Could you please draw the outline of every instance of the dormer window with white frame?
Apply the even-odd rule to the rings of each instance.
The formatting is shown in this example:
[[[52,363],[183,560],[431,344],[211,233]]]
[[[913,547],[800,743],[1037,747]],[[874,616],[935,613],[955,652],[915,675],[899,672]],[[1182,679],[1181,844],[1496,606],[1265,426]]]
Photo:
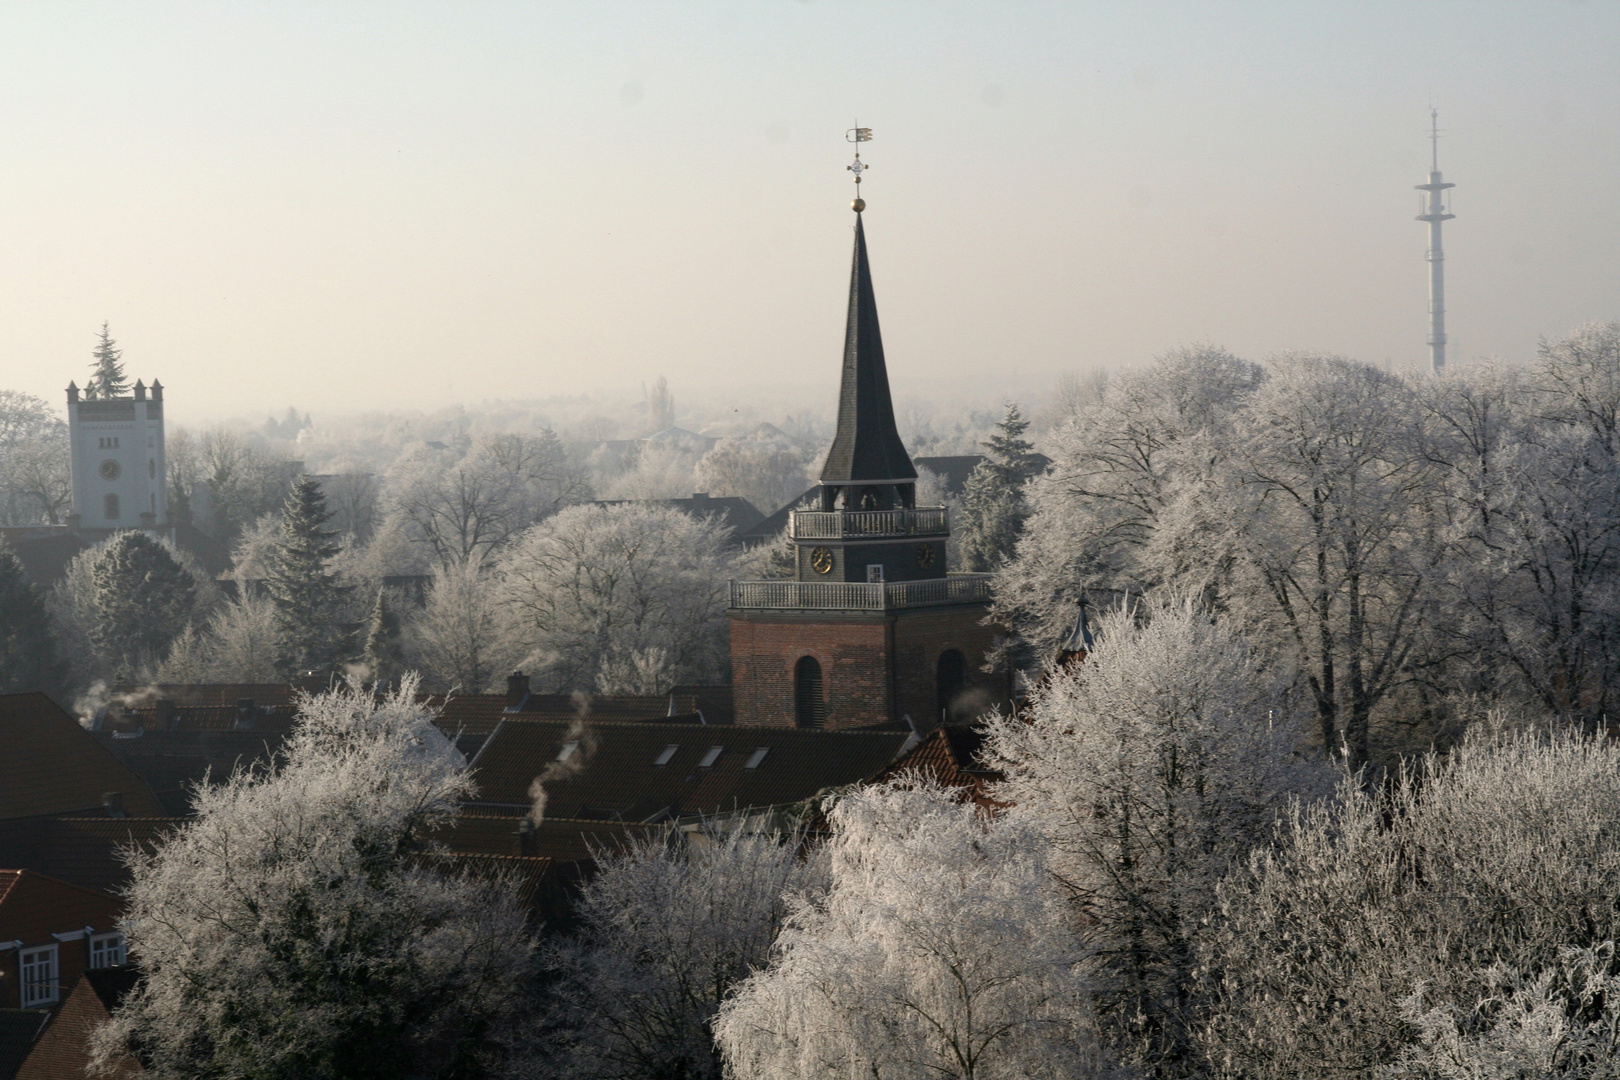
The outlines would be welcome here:
[[[53,944],[20,951],[19,962],[21,1007],[26,1009],[55,1003],[59,999],[58,946]]]
[[[126,947],[124,934],[114,932],[90,937],[89,951],[89,968],[96,969],[120,966],[126,962]]]

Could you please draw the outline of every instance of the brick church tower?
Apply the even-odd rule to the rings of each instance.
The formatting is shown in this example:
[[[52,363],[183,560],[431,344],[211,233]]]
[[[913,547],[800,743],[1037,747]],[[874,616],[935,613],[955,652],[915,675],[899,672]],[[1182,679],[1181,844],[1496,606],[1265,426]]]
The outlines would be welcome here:
[[[946,573],[947,509],[915,505],[916,470],[896,430],[861,215],[865,203],[857,198],[853,260],[837,428],[822,475],[820,507],[791,513],[790,531],[797,559],[793,580],[732,582],[729,618],[736,723],[844,728],[903,722],[925,729],[946,719],[965,720],[1008,697],[1008,675],[981,670],[999,635],[981,623],[988,610],[991,575]]]

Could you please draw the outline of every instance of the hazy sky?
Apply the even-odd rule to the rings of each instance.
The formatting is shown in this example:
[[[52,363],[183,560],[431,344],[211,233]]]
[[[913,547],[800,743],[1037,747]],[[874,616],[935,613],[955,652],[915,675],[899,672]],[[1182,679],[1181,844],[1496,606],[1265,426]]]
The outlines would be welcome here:
[[[0,384],[58,400],[69,378],[83,381],[96,328],[107,318],[135,377],[161,377],[181,418],[444,404],[628,388],[665,373],[679,397],[777,382],[803,386],[812,405],[835,394],[852,220],[844,129],[871,125],[866,222],[891,374],[901,393],[942,383],[982,385],[987,396],[1046,385],[1059,371],[1135,364],[1176,345],[1210,339],[1246,356],[1303,347],[1412,367],[1426,356],[1425,226],[1413,220],[1428,161],[1427,107],[1441,108],[1441,168],[1457,185],[1447,239],[1450,324],[1455,355],[1528,357],[1539,338],[1587,320],[1620,318],[1620,2],[1103,3],[751,2],[21,3],[0,11]]]

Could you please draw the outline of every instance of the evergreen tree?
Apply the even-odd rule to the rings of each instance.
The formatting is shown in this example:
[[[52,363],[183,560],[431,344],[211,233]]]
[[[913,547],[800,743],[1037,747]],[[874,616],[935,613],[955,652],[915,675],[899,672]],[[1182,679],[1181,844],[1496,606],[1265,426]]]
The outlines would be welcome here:
[[[350,587],[339,584],[337,575],[328,571],[329,562],[340,552],[333,531],[323,528],[332,516],[320,486],[312,477],[304,476],[294,486],[283,507],[279,541],[272,550],[267,585],[276,608],[278,633],[282,643],[281,667],[290,672],[330,670],[339,660],[346,657],[352,629],[340,620]]]
[[[142,677],[162,661],[170,646],[190,621],[196,602],[196,584],[165,544],[140,531],[118,532],[95,557],[91,569],[93,621],[89,632],[103,676],[120,680]]]
[[[22,565],[10,548],[0,542],[0,693],[59,690],[63,682],[63,668],[56,654],[43,599],[26,579]]]
[[[1029,425],[1014,402],[1008,405],[1006,415],[984,446],[988,456],[973,471],[964,487],[959,544],[966,569],[983,572],[995,569],[1011,558],[1028,514],[1023,487],[1038,468],[1030,443],[1022,437]]]
[[[400,673],[400,619],[388,606],[385,589],[379,588],[370,619],[363,659],[371,674],[371,678],[379,686],[391,683]]]
[[[85,396],[91,399],[116,397],[129,391],[129,383],[122,364],[122,352],[110,336],[108,323],[104,321],[93,356],[93,373],[86,385]]]

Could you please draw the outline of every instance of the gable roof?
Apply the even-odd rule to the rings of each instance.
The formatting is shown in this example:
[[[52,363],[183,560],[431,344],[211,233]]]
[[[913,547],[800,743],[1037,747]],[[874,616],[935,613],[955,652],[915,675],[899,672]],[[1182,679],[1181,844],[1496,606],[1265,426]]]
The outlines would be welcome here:
[[[824,790],[862,782],[880,773],[914,738],[909,731],[829,731],[792,728],[616,723],[586,724],[582,730],[573,723],[526,719],[516,715],[502,722],[472,764],[480,792],[475,807],[528,809],[530,784],[552,765],[556,776],[545,784],[548,817],[643,822],[798,803]]]
[[[114,898],[29,870],[9,870],[0,870],[0,941],[22,940],[27,945],[52,943],[51,934],[81,930],[88,925],[101,932],[113,929],[121,904]]]
[[[35,1009],[0,1009],[0,1080],[13,1080],[51,1015],[49,1010]]]
[[[270,763],[288,735],[287,730],[196,730],[164,731],[138,729],[132,732],[102,731],[92,735],[154,794],[153,809],[143,812],[125,803],[130,816],[151,817],[176,817],[190,814],[190,786],[209,776],[212,783],[222,783],[237,769]]]
[[[148,786],[104,748],[73,718],[42,693],[0,695],[0,820],[100,810],[105,792],[121,792],[126,810],[135,816],[162,816],[158,801]]]
[[[187,819],[180,818],[90,818],[35,818],[0,822],[0,867],[32,870],[84,888],[114,896],[129,881],[129,873],[120,852],[133,843],[151,851],[162,837]]]
[[[138,974],[132,964],[119,967],[87,970],[78,979],[55,1019],[40,1037],[16,1075],[17,1080],[60,1080],[87,1075],[90,1036],[94,1029],[106,1021],[138,981]],[[132,1056],[124,1055],[113,1063],[112,1077],[138,1076],[144,1071]]]

